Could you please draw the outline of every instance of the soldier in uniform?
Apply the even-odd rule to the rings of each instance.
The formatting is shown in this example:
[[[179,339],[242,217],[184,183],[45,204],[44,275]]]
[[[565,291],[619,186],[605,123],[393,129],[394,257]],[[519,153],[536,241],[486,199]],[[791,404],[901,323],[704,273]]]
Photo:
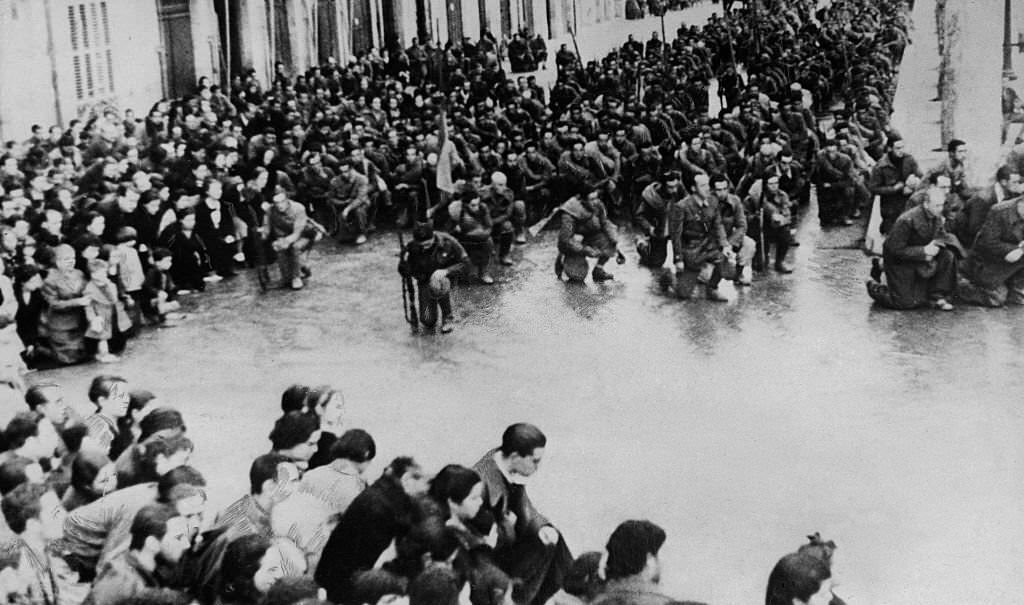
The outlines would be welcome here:
[[[452,202],[448,208],[451,224],[449,231],[458,239],[465,249],[473,266],[477,271],[480,281],[488,285],[493,284],[494,280],[489,271],[494,251],[494,243],[492,237],[493,223],[489,207],[480,200],[479,196],[471,193],[465,195],[461,201]]]
[[[318,229],[308,217],[302,204],[289,199],[287,192],[282,186],[276,186],[273,202],[265,217],[264,232],[272,248],[276,252],[283,282],[290,284],[291,288],[297,290],[304,287],[303,278],[311,274],[305,263],[306,253],[321,235]]]
[[[953,193],[960,197],[961,203],[965,203],[974,193],[975,188],[968,183],[967,174],[967,143],[959,139],[952,139],[947,145],[947,158],[938,166],[932,170],[929,174],[939,173],[949,177]]]
[[[355,170],[352,161],[346,160],[341,162],[338,173],[331,182],[331,192],[330,201],[337,216],[335,228],[339,233],[344,232],[346,236],[354,235],[354,243],[359,246],[367,241],[366,236],[371,205],[369,194],[369,182],[367,177]]]
[[[814,179],[817,187],[819,207],[819,217],[822,227],[839,224],[852,225],[851,217],[853,212],[851,201],[853,184],[853,161],[840,151],[837,139],[828,139],[824,142],[823,149],[816,155],[814,169]]]
[[[954,307],[948,300],[957,287],[957,255],[963,253],[957,238],[946,233],[942,213],[946,202],[943,190],[933,189],[924,203],[905,212],[896,220],[884,243],[883,256],[886,284],[881,284],[873,279],[867,281],[867,293],[881,306],[896,309],[910,309],[928,306],[950,312]]]
[[[1005,165],[996,170],[995,180],[993,184],[978,191],[967,201],[955,225],[951,226],[950,231],[957,235],[961,242],[968,246],[972,245],[986,218],[989,211],[997,204],[1020,195],[1024,192],[1021,176],[1015,168]]]
[[[669,237],[668,213],[670,208],[680,200],[685,191],[682,186],[681,174],[677,171],[668,171],[661,174],[658,182],[652,183],[642,190],[640,200],[634,213],[634,226],[639,233],[636,243],[641,265],[653,268],[661,268],[667,258]]]
[[[717,202],[711,195],[708,175],[699,174],[694,177],[693,193],[673,205],[669,214],[669,230],[673,245],[674,259],[676,266],[675,292],[681,298],[691,298],[695,281],[706,284],[706,295],[709,300],[724,301],[728,299],[717,289],[722,277],[722,264],[727,260],[734,260],[735,256],[722,224]]]
[[[756,250],[756,241],[747,235],[748,228],[745,209],[740,198],[731,192],[728,178],[723,175],[717,175],[710,178],[710,185],[714,196],[718,204],[720,217],[726,236],[733,251],[736,255],[736,270],[734,280],[736,284],[746,286],[752,284],[752,263]]]
[[[413,241],[409,242],[401,254],[398,270],[403,277],[413,277],[417,283],[419,310],[419,322],[427,328],[433,328],[438,322],[438,307],[441,313],[441,333],[450,333],[454,328],[454,318],[451,297],[451,278],[459,275],[467,268],[468,256],[465,250],[453,236],[442,232],[435,232],[429,224],[419,222],[413,230]]]
[[[891,136],[888,142],[888,150],[872,169],[869,184],[870,193],[879,196],[880,210],[882,221],[880,229],[883,234],[888,233],[896,219],[903,212],[910,197],[920,183],[922,174],[915,159],[906,151],[905,142],[897,136]]]
[[[1024,195],[995,205],[989,212],[965,261],[964,274],[968,283],[962,281],[958,293],[959,298],[965,302],[986,306],[999,307],[1005,304],[1024,305]]]
[[[621,263],[625,260],[617,248],[617,236],[614,226],[608,218],[606,209],[600,200],[597,190],[585,187],[582,193],[567,200],[559,209],[560,219],[560,228],[558,240],[558,255],[555,262],[555,273],[560,279],[564,269],[570,280],[581,281],[586,277],[586,258],[597,258],[597,263],[592,272],[592,276],[595,282],[601,282],[613,279],[613,275],[604,269],[604,265],[614,254]]]
[[[552,206],[552,194],[553,180],[556,174],[556,169],[553,163],[540,153],[536,140],[528,140],[525,144],[525,152],[517,160],[519,170],[523,176],[524,192],[523,196],[528,215],[532,214],[535,219],[548,213]]]
[[[498,248],[499,262],[503,265],[513,265],[510,255],[513,241],[520,244],[525,243],[525,237],[526,207],[524,201],[515,199],[515,193],[507,184],[507,176],[499,171],[492,173],[490,185],[481,188],[480,195],[483,202],[488,206],[493,224],[493,236]]]

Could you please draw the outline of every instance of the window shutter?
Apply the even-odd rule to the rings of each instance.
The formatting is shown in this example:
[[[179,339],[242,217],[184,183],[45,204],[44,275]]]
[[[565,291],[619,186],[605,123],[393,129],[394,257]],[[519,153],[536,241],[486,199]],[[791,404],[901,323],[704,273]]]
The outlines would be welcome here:
[[[79,52],[79,25],[76,20],[74,6],[70,4],[67,8],[71,47],[72,52]]]
[[[89,102],[114,91],[113,68],[113,54],[111,46],[111,29],[108,0],[68,0],[67,11],[71,54],[70,59],[74,80],[75,99],[83,103],[80,108],[87,107]]]
[[[90,48],[89,28],[88,23],[89,23],[85,4],[78,4],[79,12],[79,22],[81,27],[82,37],[82,48],[86,49]]]
[[[76,100],[83,100],[85,93],[83,86],[83,77],[81,61],[81,57],[77,55],[73,57],[73,71],[75,88]]]
[[[105,51],[106,55],[106,63],[108,78],[108,90],[112,92],[114,91],[113,65],[112,54],[112,50],[109,48]]]
[[[98,61],[102,64],[105,78],[105,87],[107,92],[112,92],[114,88],[113,83],[112,53],[108,10],[106,1],[99,2],[100,14],[100,20],[98,24],[101,30],[103,42],[106,48],[103,52],[103,56],[98,57]]]
[[[104,44],[108,46],[111,44],[109,21],[107,2],[105,1],[100,2],[101,21],[101,26],[104,36]]]
[[[93,72],[93,65],[92,56],[89,52],[84,54],[85,63],[86,85],[86,96],[91,97],[95,95]]]

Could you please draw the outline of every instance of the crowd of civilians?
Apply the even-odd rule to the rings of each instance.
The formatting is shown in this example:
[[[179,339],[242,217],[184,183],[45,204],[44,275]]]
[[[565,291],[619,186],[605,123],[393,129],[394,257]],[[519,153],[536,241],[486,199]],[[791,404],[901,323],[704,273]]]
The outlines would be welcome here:
[[[347,424],[343,394],[329,387],[290,386],[281,396],[281,415],[273,424],[268,451],[251,461],[248,491],[215,515],[207,514],[208,485],[202,473],[189,464],[194,449],[183,416],[149,391],[133,389],[122,377],[97,375],[88,390],[91,412],[82,418],[56,383],[40,383],[26,390],[23,405],[0,434],[0,597],[5,603],[59,605],[179,604],[224,605],[317,605],[330,603],[358,605],[666,605],[685,602],[663,594],[659,553],[668,536],[662,528],[647,520],[625,520],[609,535],[604,552],[586,552],[574,558],[556,526],[533,507],[526,490],[526,479],[537,472],[548,442],[543,432],[531,423],[509,425],[495,446],[470,467],[449,463],[430,477],[412,456],[395,457],[375,481],[363,475],[378,453],[373,436]],[[795,552],[780,559],[768,578],[765,605],[842,604],[833,594],[831,562],[835,544],[815,534]]]

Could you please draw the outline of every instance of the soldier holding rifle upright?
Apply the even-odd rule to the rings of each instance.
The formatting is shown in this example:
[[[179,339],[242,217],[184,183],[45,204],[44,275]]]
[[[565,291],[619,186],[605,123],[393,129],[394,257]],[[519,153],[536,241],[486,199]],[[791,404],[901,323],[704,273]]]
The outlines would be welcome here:
[[[412,290],[418,290],[419,315],[418,320],[423,326],[429,329],[434,327],[438,320],[438,308],[440,308],[441,321],[440,332],[446,333],[452,332],[454,318],[451,298],[452,278],[461,274],[469,265],[468,255],[462,245],[451,235],[441,232],[435,232],[428,223],[418,223],[412,231],[413,240],[403,247],[400,257],[398,271],[405,278],[412,278],[417,286]],[[409,291],[407,296],[417,296],[417,292]]]

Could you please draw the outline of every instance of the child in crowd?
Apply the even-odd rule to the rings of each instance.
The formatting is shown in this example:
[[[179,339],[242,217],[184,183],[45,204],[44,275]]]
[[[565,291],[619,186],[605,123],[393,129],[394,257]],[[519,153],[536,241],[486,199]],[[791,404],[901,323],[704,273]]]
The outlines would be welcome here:
[[[98,236],[87,233],[80,236],[74,240],[73,246],[77,254],[76,267],[84,274],[88,275],[89,271],[88,266],[91,261],[100,258],[103,247],[102,242]]]
[[[109,271],[110,267],[109,263],[101,259],[95,259],[89,262],[89,281],[85,288],[85,295],[89,297],[90,303],[85,308],[88,327],[85,336],[97,341],[96,360],[102,363],[111,363],[120,359],[110,351],[110,340],[118,337],[122,337],[131,325],[116,285],[110,279]]]
[[[173,257],[171,252],[165,248],[156,248],[153,252],[154,264],[146,273],[141,295],[140,304],[144,319],[150,323],[169,326],[182,317],[174,312],[178,311],[180,306],[177,300],[177,289],[170,275],[173,262]]]
[[[138,236],[135,228],[128,226],[120,228],[116,234],[117,244],[111,255],[111,263],[116,266],[117,282],[121,292],[125,295],[125,306],[133,325],[138,325],[140,318],[139,303],[142,298],[143,287],[145,280],[145,274],[140,256],[136,246]]]

